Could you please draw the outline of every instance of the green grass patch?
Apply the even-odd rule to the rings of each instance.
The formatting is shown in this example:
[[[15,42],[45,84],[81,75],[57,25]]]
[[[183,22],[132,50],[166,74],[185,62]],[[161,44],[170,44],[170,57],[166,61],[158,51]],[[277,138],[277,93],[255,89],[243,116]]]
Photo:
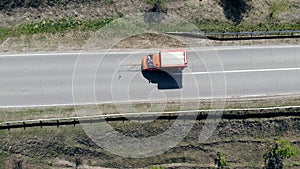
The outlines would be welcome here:
[[[70,117],[75,115],[75,109],[72,107],[51,107],[47,108],[33,108],[15,109],[16,110],[10,109],[0,109],[0,113],[2,114],[0,120],[1,122],[6,121],[10,121],[29,120],[34,119],[53,118],[57,118]]]
[[[6,38],[12,36],[12,33],[11,35],[12,31],[8,28],[2,27],[0,27],[0,41],[2,41]]]
[[[9,37],[17,37],[21,35],[31,35],[41,33],[60,33],[72,30],[93,31],[95,31],[101,28],[112,21],[114,19],[108,18],[106,18],[98,20],[78,20],[71,18],[61,18],[63,19],[53,20],[48,19],[40,22],[30,23],[26,24],[22,24],[14,27],[0,27],[0,39],[1,41]]]
[[[202,110],[217,109],[220,107],[215,107],[211,102],[211,100],[198,100],[193,101],[176,101],[148,103],[147,102],[141,103],[136,103],[128,104],[124,103],[116,104],[99,104],[97,109],[95,109],[95,106],[77,106],[76,108],[71,106],[65,107],[51,107],[29,108],[4,109],[0,109],[1,116],[0,118],[0,122],[31,120],[53,118],[59,118],[79,116],[88,116],[104,114],[120,114],[127,113],[152,112],[167,112],[174,111],[197,110]],[[273,98],[263,98],[235,99],[229,99],[225,101],[224,109],[262,108],[273,107],[298,106],[300,102],[299,97]],[[281,112],[285,113],[293,111],[296,111],[296,109],[282,109]],[[270,110],[265,110],[263,111],[252,111],[246,113],[266,113]],[[242,111],[236,111],[232,112],[226,112],[232,114],[238,114],[245,113]],[[269,111],[274,113],[280,110]]]
[[[271,19],[271,20],[275,18],[276,16],[277,15],[281,13],[286,12],[289,8],[289,3],[285,0],[276,0],[278,1],[273,1],[269,7],[269,13],[268,17],[270,17],[267,19]]]
[[[289,30],[300,30],[300,23],[295,23],[297,22],[291,23],[274,23],[270,22],[255,24],[248,24],[242,23],[238,25],[233,24],[235,23],[225,22],[202,22],[204,23],[199,23],[197,24],[199,28],[201,31],[212,32],[242,32],[261,31],[270,31]]]
[[[166,169],[164,167],[160,166],[152,166],[154,167],[150,167],[150,169]]]

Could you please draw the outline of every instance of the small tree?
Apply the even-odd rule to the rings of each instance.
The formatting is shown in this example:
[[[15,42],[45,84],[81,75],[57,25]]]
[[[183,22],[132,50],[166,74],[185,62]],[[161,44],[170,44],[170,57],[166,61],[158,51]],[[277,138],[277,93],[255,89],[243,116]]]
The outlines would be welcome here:
[[[13,169],[22,169],[23,167],[22,163],[23,165],[23,161],[22,160],[18,160],[14,162],[15,164],[13,167]]]
[[[269,8],[269,12],[268,17],[269,21],[271,21],[275,19],[276,15],[277,15],[288,10],[289,9],[289,5],[287,1],[283,0],[279,1],[274,1],[270,4]]]
[[[163,6],[164,6],[165,0],[146,0],[147,5],[148,4],[151,4],[152,6],[151,10],[149,11],[152,12],[166,12]]]
[[[81,159],[80,158],[76,158],[75,161],[75,168],[78,169],[79,167],[82,163]]]
[[[278,140],[271,146],[269,152],[264,155],[265,163],[265,169],[283,169],[283,160],[292,157],[298,157],[299,155],[299,151],[297,148],[297,147],[292,146],[290,142],[286,140]]]
[[[216,157],[214,161],[215,161],[215,163],[219,169],[223,169],[226,165],[227,167],[227,162],[225,157],[220,153],[222,152],[218,152]]]

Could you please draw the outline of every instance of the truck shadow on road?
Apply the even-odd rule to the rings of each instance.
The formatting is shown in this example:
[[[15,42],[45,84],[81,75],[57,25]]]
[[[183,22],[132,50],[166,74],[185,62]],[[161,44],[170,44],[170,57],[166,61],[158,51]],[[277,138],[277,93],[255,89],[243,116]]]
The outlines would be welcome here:
[[[143,70],[142,73],[144,77],[145,78],[151,83],[157,84],[157,88],[160,90],[169,89],[181,89],[182,87],[182,71],[180,71],[177,69],[175,70],[166,70],[162,71],[162,70],[153,71]]]

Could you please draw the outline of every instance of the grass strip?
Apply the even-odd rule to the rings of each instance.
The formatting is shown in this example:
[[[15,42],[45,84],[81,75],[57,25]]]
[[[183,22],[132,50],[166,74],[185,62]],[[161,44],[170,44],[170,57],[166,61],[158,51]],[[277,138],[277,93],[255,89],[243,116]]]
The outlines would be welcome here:
[[[23,35],[32,35],[42,33],[60,33],[72,30],[89,31],[95,31],[101,28],[112,21],[114,19],[108,18],[106,18],[98,20],[93,20],[89,19],[85,20],[78,20],[71,18],[61,18],[63,19],[54,20],[50,20],[50,19],[39,22],[23,24],[13,27],[1,27],[0,25],[0,41],[2,41],[9,37],[17,37]]]
[[[72,18],[61,18],[63,19],[51,20],[49,19],[38,22],[23,24],[15,26],[10,27],[6,27],[0,26],[0,41],[4,41],[6,39],[10,37],[18,37],[22,35],[32,35],[42,33],[61,33],[73,30],[86,31],[96,31],[112,21],[114,19],[112,18],[94,19],[90,19],[80,20]],[[207,21],[209,22],[195,23],[199,27],[199,31],[214,32],[237,32],[250,31],[248,32],[255,31],[267,31],[290,30],[300,30],[300,23],[270,23],[248,24],[242,23],[238,25],[228,22],[217,22]]]
[[[262,31],[271,31],[290,30],[300,30],[300,23],[295,23],[297,22],[291,23],[268,23],[250,24],[242,23],[238,25],[232,24],[234,23],[224,22],[203,22],[205,23],[200,23],[196,24],[199,28],[201,31],[212,32],[243,32]]]
[[[150,112],[161,112],[197,110],[203,110],[216,109],[211,104],[211,100],[199,100],[197,101],[171,101],[164,103],[152,102],[154,103],[133,103],[129,104],[125,103],[108,104],[101,104],[97,105],[97,111],[95,111],[95,106],[86,105],[73,107],[74,106],[48,107],[26,108],[18,108],[0,109],[1,116],[0,118],[0,122],[10,121],[29,120],[37,119],[56,118],[61,118],[79,116],[89,116],[103,114],[120,114],[127,113]],[[239,109],[260,108],[277,107],[300,106],[300,97],[298,96],[290,97],[274,97],[258,98],[236,99],[227,99],[224,109]],[[249,113],[273,113],[279,111],[283,113],[290,113],[294,112],[299,109],[279,109],[277,110],[257,110],[247,111],[249,115]],[[227,112],[230,114],[239,114],[244,111],[234,111],[232,112]],[[83,109],[85,114],[76,113],[76,109],[80,109],[81,113]]]

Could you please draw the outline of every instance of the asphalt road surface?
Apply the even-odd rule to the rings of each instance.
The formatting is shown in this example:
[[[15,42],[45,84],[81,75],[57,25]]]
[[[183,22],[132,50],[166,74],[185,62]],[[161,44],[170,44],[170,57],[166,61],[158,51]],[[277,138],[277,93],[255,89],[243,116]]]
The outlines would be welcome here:
[[[0,55],[0,107],[52,105],[96,103],[106,102],[151,101],[177,99],[187,99],[228,97],[294,94],[300,93],[300,46],[275,46],[271,47],[250,47],[189,49],[188,54],[189,66],[182,72],[152,73],[146,72],[142,73],[140,69],[140,65],[142,57],[149,53],[144,51],[128,52],[78,53],[61,54],[57,53],[39,54],[9,55]],[[152,83],[148,82],[150,78]],[[153,50],[154,53],[159,51]]]

